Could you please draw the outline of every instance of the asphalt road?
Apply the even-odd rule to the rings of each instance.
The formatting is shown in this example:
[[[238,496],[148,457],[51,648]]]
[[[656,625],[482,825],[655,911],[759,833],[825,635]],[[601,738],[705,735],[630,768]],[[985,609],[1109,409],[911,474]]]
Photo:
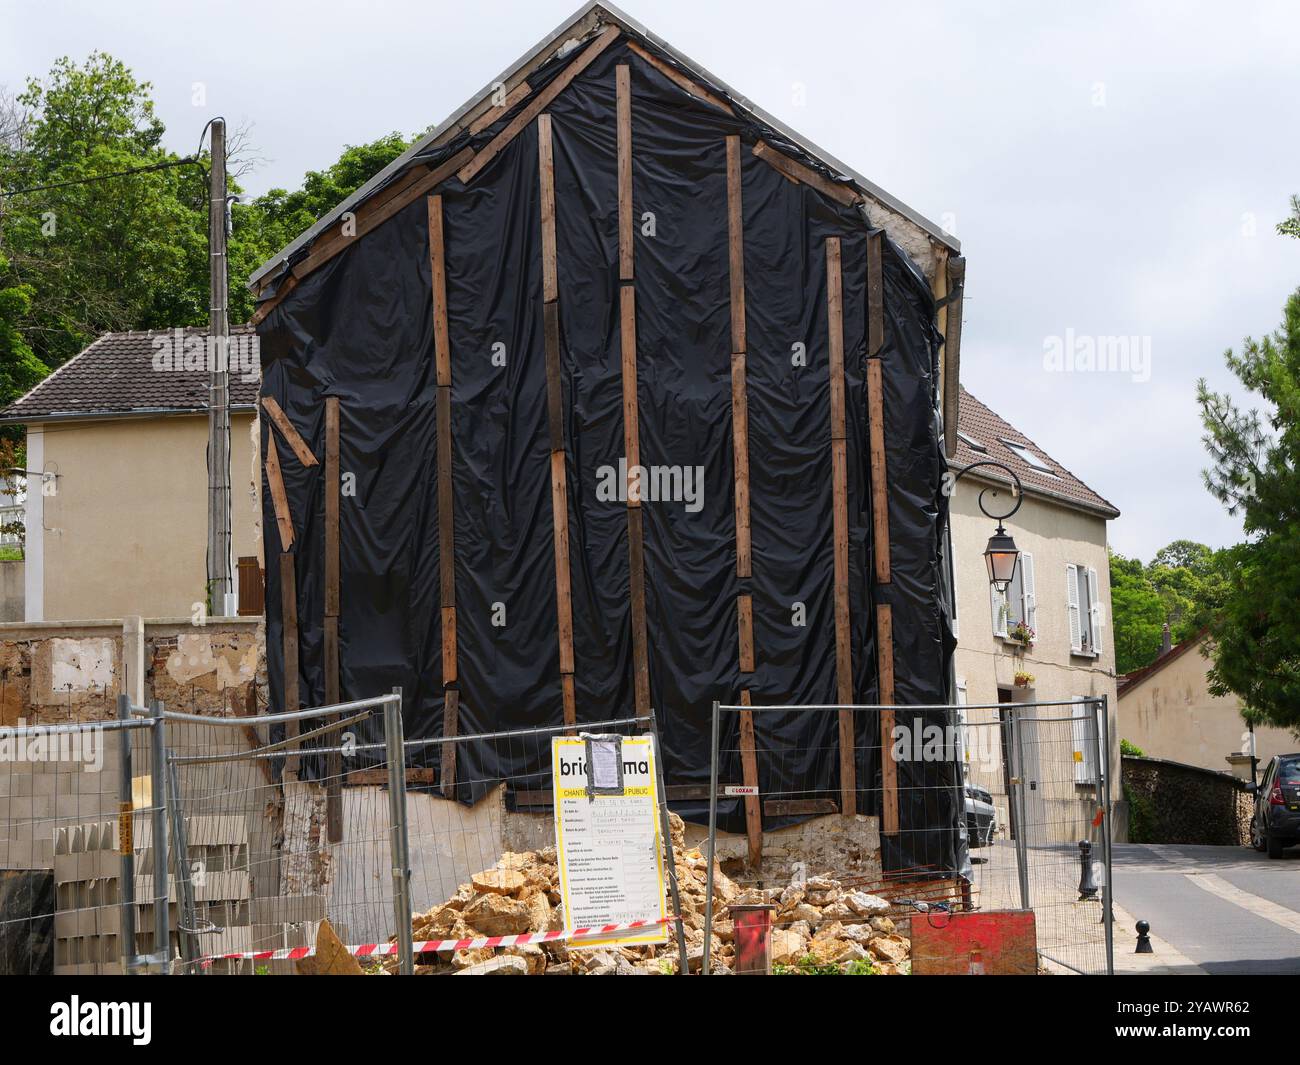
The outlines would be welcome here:
[[[1207,974],[1300,974],[1300,846],[1287,849],[1282,860],[1273,860],[1248,848],[1169,845],[1116,845],[1112,856],[1116,901],[1135,918],[1150,921],[1152,933],[1167,942]],[[1115,934],[1116,953],[1132,952],[1136,939],[1132,928],[1116,925]]]

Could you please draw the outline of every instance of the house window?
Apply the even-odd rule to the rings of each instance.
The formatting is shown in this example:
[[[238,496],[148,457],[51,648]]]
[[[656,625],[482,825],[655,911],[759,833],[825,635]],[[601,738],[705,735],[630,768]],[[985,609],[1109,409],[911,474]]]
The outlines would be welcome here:
[[[1022,550],[1017,563],[1013,578],[1004,593],[999,592],[990,584],[994,636],[1006,637],[1020,625],[1034,631],[1036,611],[1034,567],[1033,554]]]
[[[1099,657],[1101,644],[1100,634],[1101,612],[1096,569],[1079,564],[1066,564],[1067,606],[1071,652],[1078,655]]]
[[[959,431],[957,435],[963,441],[974,451],[982,453],[987,453],[987,447],[976,439],[963,432]]]
[[[1003,439],[1001,442],[1017,457],[1037,472],[1055,476],[1055,473],[1045,460],[1029,449],[1027,445]]]

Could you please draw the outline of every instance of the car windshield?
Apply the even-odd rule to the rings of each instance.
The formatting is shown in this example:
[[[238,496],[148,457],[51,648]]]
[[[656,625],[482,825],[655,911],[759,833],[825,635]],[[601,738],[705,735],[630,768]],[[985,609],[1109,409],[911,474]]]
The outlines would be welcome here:
[[[1279,766],[1279,780],[1288,784],[1300,784],[1300,756],[1282,757]]]

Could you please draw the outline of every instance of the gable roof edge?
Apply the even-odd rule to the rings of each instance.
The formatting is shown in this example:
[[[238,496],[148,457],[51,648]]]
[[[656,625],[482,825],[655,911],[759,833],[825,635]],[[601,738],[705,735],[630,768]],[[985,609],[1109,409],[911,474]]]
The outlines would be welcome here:
[[[850,178],[866,196],[912,223],[933,240],[960,255],[960,242],[934,223],[784,124],[617,8],[603,0],[591,0],[464,103],[445,120],[422,136],[407,150],[296,237],[250,275],[247,287],[256,291],[265,280],[336,221],[340,215],[363,202],[426,151],[459,130],[462,119],[493,92],[495,85],[508,84],[514,75],[576,34],[583,41],[601,26],[611,24],[650,43],[701,78],[724,92],[732,103],[782,135],[834,171]]]

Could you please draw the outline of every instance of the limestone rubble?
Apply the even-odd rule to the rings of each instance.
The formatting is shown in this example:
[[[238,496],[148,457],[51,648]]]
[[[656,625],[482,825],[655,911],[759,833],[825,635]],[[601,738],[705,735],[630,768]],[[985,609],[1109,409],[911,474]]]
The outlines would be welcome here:
[[[795,972],[838,967],[843,971],[862,972],[868,962],[872,974],[893,975],[910,971],[910,941],[895,928],[888,901],[822,876],[776,889],[743,888],[715,866],[712,962],[715,973],[730,972],[735,959],[729,905],[767,903],[775,906],[771,962]],[[457,939],[546,931],[564,927],[555,847],[537,851],[503,854],[494,868],[474,874],[451,898],[412,919],[414,940]],[[562,941],[500,948],[482,948],[417,955],[416,974],[669,975],[678,971],[678,953],[674,937],[664,946],[576,949]],[[707,864],[698,848],[686,849],[683,822],[673,813],[670,817],[688,962],[692,971],[698,970],[703,952]],[[485,964],[502,956],[519,960],[503,966]]]

